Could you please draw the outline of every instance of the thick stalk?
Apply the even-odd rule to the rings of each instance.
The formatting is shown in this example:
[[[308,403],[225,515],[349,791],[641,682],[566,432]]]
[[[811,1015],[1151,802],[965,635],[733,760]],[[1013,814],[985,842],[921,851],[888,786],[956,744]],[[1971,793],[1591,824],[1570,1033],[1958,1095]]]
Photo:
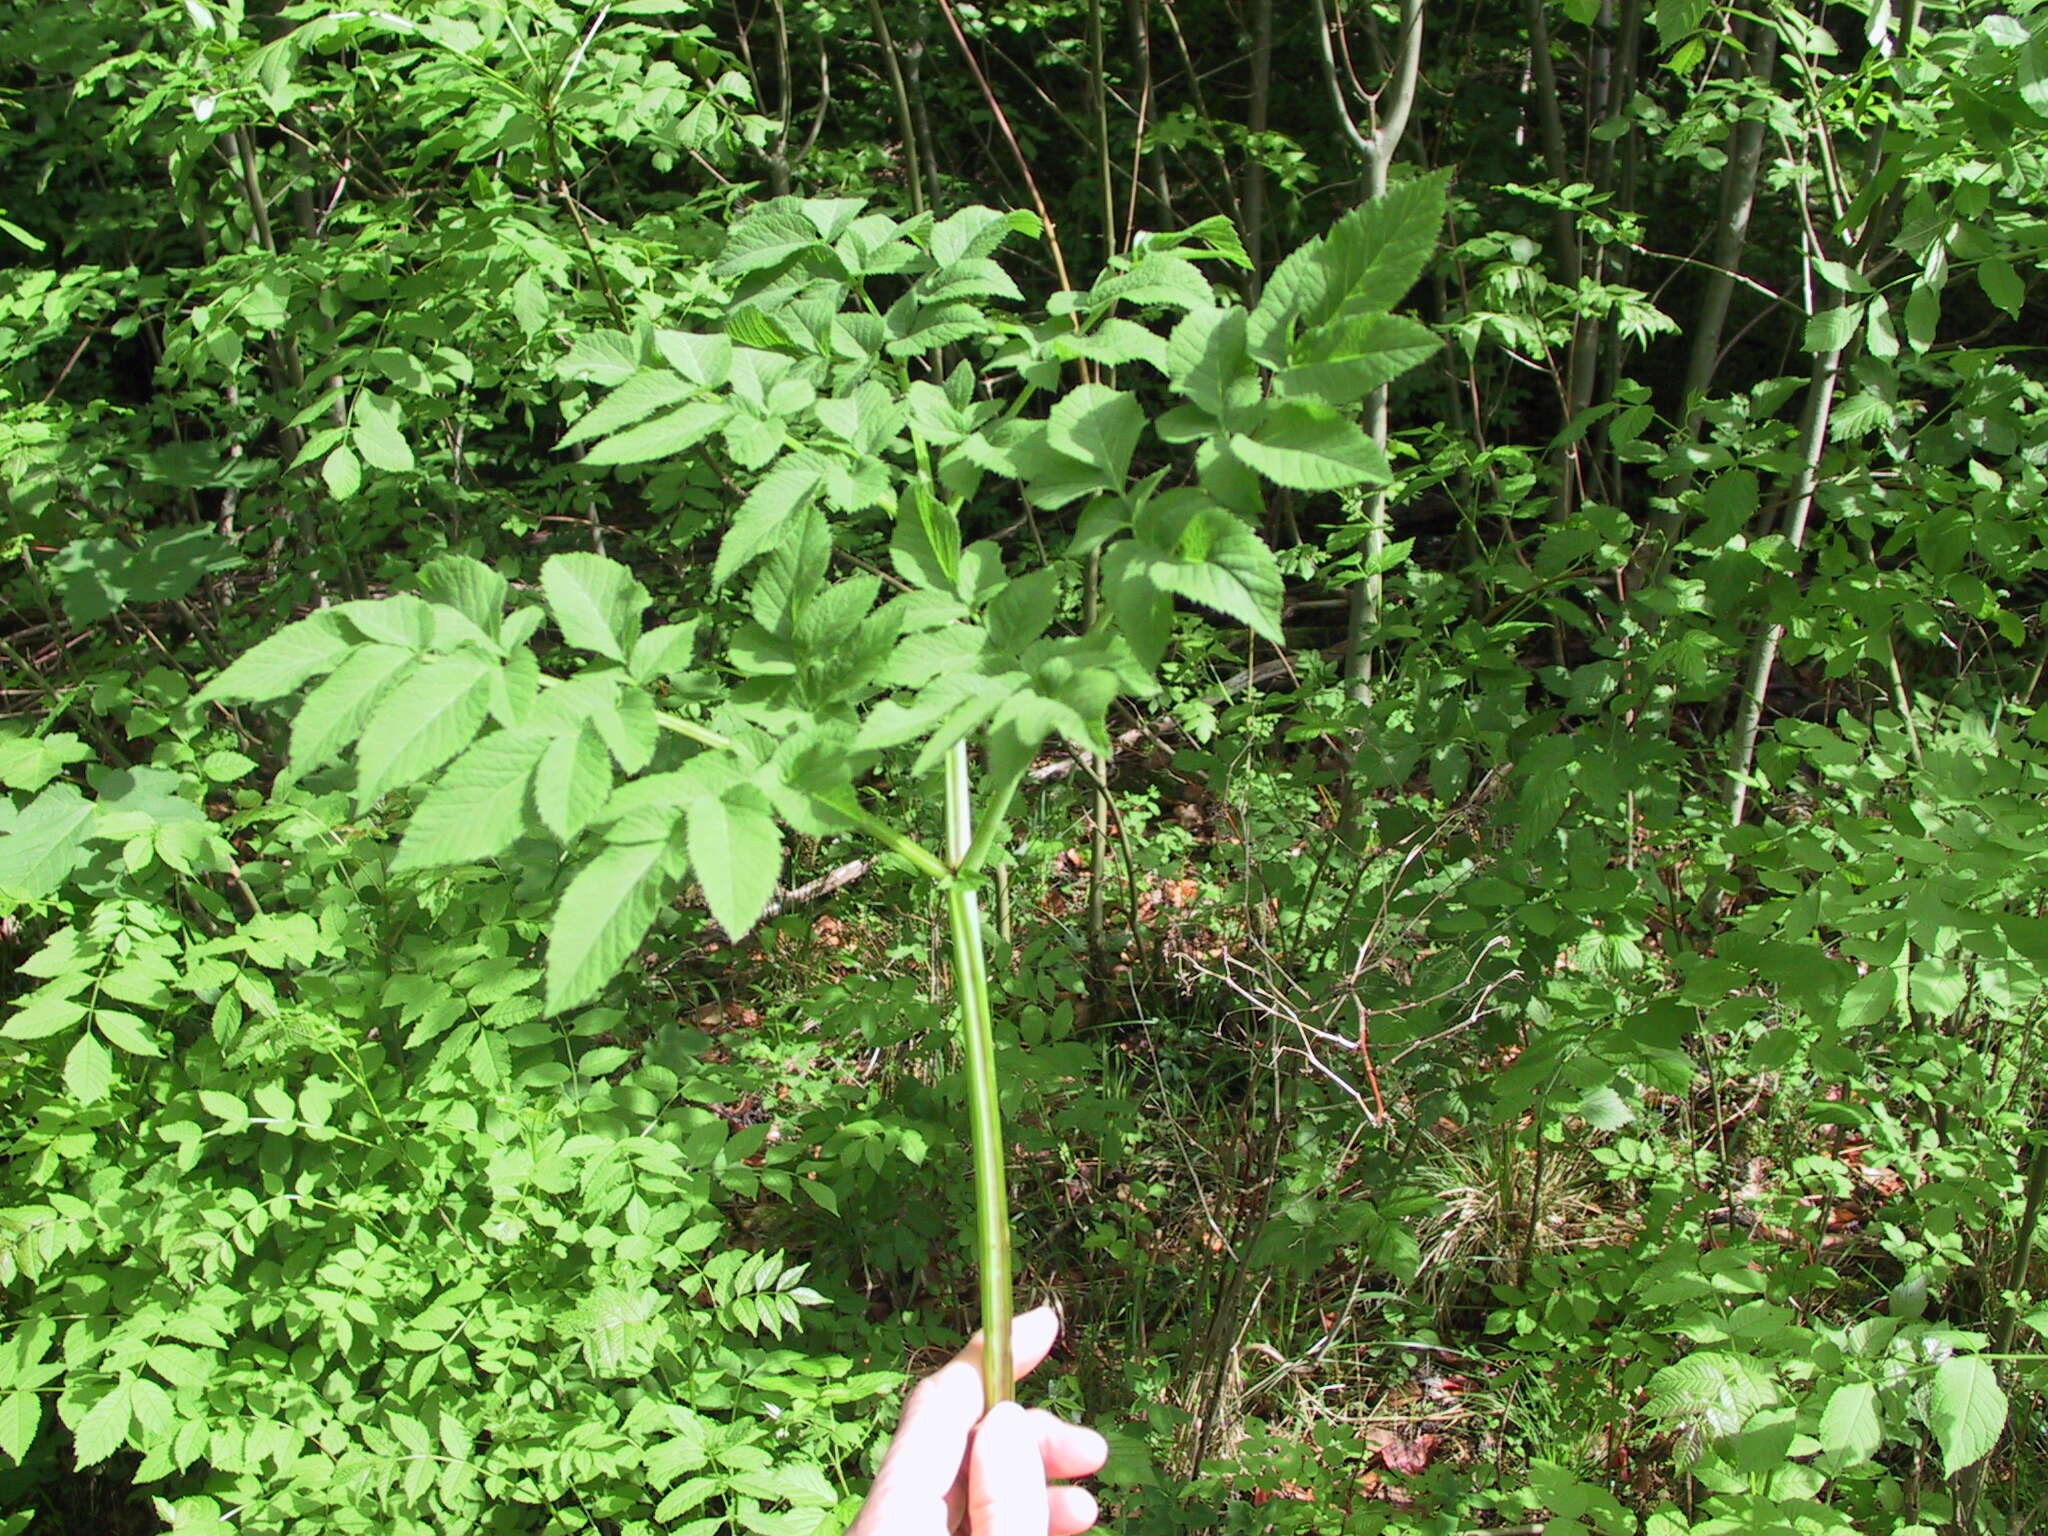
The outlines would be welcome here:
[[[984,1350],[982,1360],[985,1400],[988,1407],[1013,1398],[1011,1256],[1004,1148],[996,1067],[991,997],[977,892],[971,880],[971,856],[976,847],[968,751],[963,741],[948,756],[945,787],[948,859],[958,873],[948,880],[945,893],[953,951],[955,996],[959,1005],[967,1080],[976,1202],[976,1241]],[[991,821],[1000,822],[1003,806],[990,806]]]

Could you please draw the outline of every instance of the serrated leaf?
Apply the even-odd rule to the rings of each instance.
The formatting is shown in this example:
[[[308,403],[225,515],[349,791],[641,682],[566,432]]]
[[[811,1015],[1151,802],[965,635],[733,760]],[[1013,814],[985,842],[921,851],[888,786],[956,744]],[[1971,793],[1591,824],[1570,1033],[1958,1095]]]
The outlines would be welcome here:
[[[584,464],[601,466],[635,464],[671,457],[692,448],[725,423],[732,414],[731,407],[716,401],[696,400],[598,442],[584,457]]]
[[[659,732],[655,709],[649,696],[638,688],[621,689],[611,700],[591,711],[587,718],[590,726],[599,734],[624,773],[632,776],[645,768],[653,756]]]
[[[1876,1386],[1868,1382],[1854,1382],[1840,1386],[1830,1395],[1820,1420],[1818,1436],[1824,1450],[1843,1466],[1853,1466],[1869,1460],[1882,1446],[1884,1439],[1883,1421]]]
[[[475,744],[449,767],[415,812],[391,867],[400,871],[479,861],[496,855],[512,845],[527,826],[526,795],[536,767],[552,744],[546,736],[530,731],[500,731]]]
[[[690,860],[714,917],[730,938],[737,940],[751,929],[773,894],[782,862],[780,831],[759,794],[741,787],[720,796],[704,796],[692,801],[686,810]]]
[[[1198,509],[1179,530],[1170,554],[1144,563],[1144,573],[1156,587],[1232,617],[1275,644],[1284,643],[1278,620],[1285,586],[1273,553],[1258,535],[1224,510],[1212,506]]]
[[[1239,397],[1256,391],[1256,373],[1246,347],[1246,313],[1241,307],[1191,310],[1173,329],[1168,341],[1165,369],[1174,390],[1187,397],[1212,417],[1221,415],[1227,407],[1245,403]]]
[[[575,553],[552,556],[542,567],[541,582],[550,613],[567,642],[581,649],[624,663],[632,639],[639,633],[640,616],[650,600],[647,591],[624,565],[593,553]]]
[[[1101,471],[1109,484],[1121,484],[1128,474],[1129,465],[1145,423],[1144,411],[1134,396],[1096,383],[1078,385],[1051,407],[1045,436],[1049,446]]]
[[[117,1383],[87,1411],[73,1428],[73,1448],[75,1465],[80,1468],[98,1464],[119,1450],[125,1443],[131,1418],[128,1382],[124,1380]]]
[[[1241,460],[1275,483],[1300,491],[1325,491],[1360,485],[1389,483],[1393,476],[1384,453],[1352,419],[1324,406],[1293,402],[1269,408],[1252,435],[1233,434],[1229,445]]]
[[[654,333],[656,348],[676,372],[703,389],[717,389],[730,378],[733,356],[733,343],[726,335],[681,332],[663,329]]]
[[[84,1005],[67,998],[40,995],[29,998],[9,1016],[4,1026],[0,1026],[0,1038],[27,1040],[46,1038],[69,1029],[83,1020],[88,1010]]]
[[[416,660],[415,652],[382,643],[356,646],[344,662],[307,695],[292,719],[289,754],[294,770],[301,773],[332,760],[357,737],[377,700],[399,674]]]
[[[415,467],[414,456],[400,429],[401,416],[398,406],[366,391],[357,398],[352,423],[351,442],[365,463],[382,470],[398,473],[409,472]]]
[[[334,617],[324,611],[290,624],[250,649],[208,683],[199,696],[199,701],[232,700],[263,702],[284,696],[304,684],[310,678],[331,670],[353,649],[353,641],[340,634]]]
[[[358,804],[366,806],[392,788],[417,780],[459,753],[474,737],[487,712],[489,667],[475,656],[451,656],[427,661],[409,676],[404,687],[388,691],[372,711],[357,751],[358,779],[355,793]]]
[[[598,994],[636,949],[674,882],[688,866],[673,837],[666,841],[608,845],[575,875],[564,892],[552,925],[546,965],[545,1008],[549,1015],[582,1004]]]
[[[432,647],[436,630],[432,605],[414,594],[402,593],[387,598],[358,600],[339,604],[330,611],[353,627],[364,640],[384,643],[420,652]]]
[[[1806,322],[1803,345],[1808,352],[1817,354],[1840,351],[1854,335],[1863,319],[1864,306],[1860,304],[1834,306],[1811,315]]]
[[[577,338],[558,369],[563,377],[609,386],[617,384],[631,376],[638,364],[638,347],[632,338],[619,331],[601,330]]]
[[[162,1048],[151,1037],[144,1022],[135,1015],[124,1010],[101,1007],[93,1015],[94,1026],[109,1043],[129,1054],[158,1059],[164,1055]]]
[[[1988,257],[1978,263],[1975,270],[1980,289],[1988,300],[2012,318],[2018,318],[2025,301],[2025,285],[2009,261],[1998,257]]]
[[[498,635],[510,587],[505,577],[477,559],[458,555],[440,555],[421,569],[419,580],[422,591],[430,601],[454,609],[485,635],[494,639]]]
[[[690,383],[669,370],[642,369],[627,379],[578,419],[560,441],[557,447],[566,448],[639,422],[655,411],[688,398],[695,391]]]
[[[1297,351],[1297,362],[1275,375],[1275,391],[1283,396],[1312,398],[1332,406],[1355,402],[1434,355],[1442,344],[1426,326],[1404,316],[1377,313],[1329,328],[1329,333],[1307,340]]]
[[[746,497],[720,545],[713,571],[713,582],[723,584],[767,548],[785,526],[811,503],[823,481],[821,469],[802,455],[783,462],[763,477]]]
[[[336,445],[325,457],[321,465],[322,478],[330,493],[337,500],[348,500],[353,498],[361,488],[362,478],[361,465],[355,453],[345,443]]]
[[[113,1080],[111,1055],[95,1036],[86,1032],[76,1040],[65,1058],[62,1073],[66,1088],[83,1104],[97,1104],[106,1098],[111,1090]]]
[[[534,801],[542,821],[555,836],[566,844],[582,831],[603,806],[612,788],[611,758],[606,746],[591,726],[586,725],[556,738],[547,748],[534,779]]]
[[[40,1393],[32,1390],[16,1390],[0,1400],[0,1454],[5,1454],[18,1467],[23,1464],[34,1441],[41,1422],[42,1409]]]
[[[1928,1399],[1928,1424],[1941,1451],[1944,1475],[1951,1476],[1982,1459],[1996,1445],[2007,1421],[2008,1403],[1991,1364],[1976,1356],[1954,1356],[1939,1363]]]
[[[1443,223],[1447,174],[1435,173],[1394,187],[1385,196],[1347,213],[1327,234],[1297,249],[1274,271],[1247,323],[1247,343],[1253,356],[1275,368],[1287,363],[1296,341],[1311,344],[1320,327],[1342,317],[1390,310],[1422,274]]]
[[[1109,368],[1142,361],[1162,373],[1166,372],[1167,340],[1146,326],[1121,317],[1104,319],[1092,332],[1080,334],[1057,332],[1052,338],[1053,355],[1066,359],[1085,359]]]
[[[1699,1351],[1659,1370],[1649,1381],[1649,1413],[1682,1431],[1693,1461],[1706,1440],[1732,1437],[1754,1414],[1779,1402],[1779,1391],[1769,1371],[1753,1357],[1729,1351]]]
[[[87,843],[98,809],[71,784],[60,782],[44,790],[14,818],[12,827],[0,840],[0,888],[22,897],[39,898],[53,893],[88,855]]]
[[[1612,1085],[1601,1085],[1584,1093],[1570,1111],[1597,1129],[1610,1132],[1618,1130],[1634,1117],[1633,1110]]]

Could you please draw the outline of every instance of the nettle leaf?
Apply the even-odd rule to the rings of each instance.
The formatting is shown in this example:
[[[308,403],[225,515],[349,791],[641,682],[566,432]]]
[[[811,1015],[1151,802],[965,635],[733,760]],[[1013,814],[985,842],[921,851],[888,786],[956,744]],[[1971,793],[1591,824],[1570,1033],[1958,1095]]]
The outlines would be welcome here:
[[[674,372],[662,369],[642,369],[626,380],[577,420],[557,446],[564,448],[613,432],[642,420],[657,410],[683,401],[695,392],[691,384]]]
[[[605,744],[592,726],[586,725],[554,739],[542,757],[533,784],[535,806],[545,827],[563,842],[568,843],[586,827],[604,805],[612,789],[611,757]]]
[[[738,785],[722,794],[694,799],[686,810],[689,857],[712,914],[731,940],[740,938],[751,929],[774,892],[782,857],[780,832],[764,797],[749,785]]]
[[[488,676],[493,669],[476,656],[461,655],[429,660],[407,679],[405,686],[388,692],[372,712],[357,751],[358,781],[355,792],[358,805],[366,806],[391,789],[415,781],[455,756],[472,740],[488,712]]]
[[[332,611],[323,611],[289,624],[245,653],[208,683],[197,698],[200,703],[222,700],[263,702],[289,695],[312,677],[331,671],[351,651],[354,641],[342,634]]]
[[[546,966],[545,1009],[550,1015],[589,1001],[613,978],[638,946],[673,886],[687,869],[687,855],[674,836],[659,841],[608,845],[575,875],[564,892],[551,926]]]
[[[1394,475],[1384,453],[1353,420],[1326,406],[1292,401],[1269,409],[1252,434],[1232,434],[1229,445],[1240,459],[1277,484],[1301,491],[1335,490],[1358,485],[1390,483]]]
[[[550,614],[566,640],[572,645],[623,663],[640,628],[640,616],[650,601],[649,594],[624,565],[593,553],[573,553],[553,556],[542,565],[541,582]]]
[[[762,478],[745,499],[721,543],[713,571],[713,582],[723,584],[775,541],[783,528],[810,505],[823,481],[823,467],[812,455],[795,453]]]
[[[1951,1476],[1982,1459],[1994,1448],[2007,1422],[2008,1403],[1991,1363],[1975,1356],[1955,1356],[1939,1363],[1928,1399],[1928,1424],[1941,1451],[1944,1475]]]
[[[295,772],[304,772],[333,760],[357,738],[375,703],[400,674],[417,660],[414,651],[378,643],[357,646],[334,672],[308,693],[291,723],[289,757]]]
[[[399,871],[480,861],[504,852],[527,827],[526,796],[537,765],[551,745],[548,737],[532,731],[501,731],[475,744],[452,764],[413,815],[392,867]]]

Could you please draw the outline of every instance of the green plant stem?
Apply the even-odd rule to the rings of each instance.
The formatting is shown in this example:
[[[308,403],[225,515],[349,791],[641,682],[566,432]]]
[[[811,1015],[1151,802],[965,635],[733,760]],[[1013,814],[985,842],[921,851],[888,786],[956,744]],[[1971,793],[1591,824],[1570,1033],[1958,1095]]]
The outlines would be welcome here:
[[[996,1069],[991,998],[977,891],[970,881],[956,877],[946,882],[945,893],[953,949],[955,995],[959,1004],[967,1078],[976,1204],[976,1230],[983,1340],[982,1371],[987,1407],[1013,1398],[1011,1256],[1004,1150]],[[967,746],[962,742],[949,753],[946,774],[947,851],[956,868],[966,868],[978,841],[975,835]]]

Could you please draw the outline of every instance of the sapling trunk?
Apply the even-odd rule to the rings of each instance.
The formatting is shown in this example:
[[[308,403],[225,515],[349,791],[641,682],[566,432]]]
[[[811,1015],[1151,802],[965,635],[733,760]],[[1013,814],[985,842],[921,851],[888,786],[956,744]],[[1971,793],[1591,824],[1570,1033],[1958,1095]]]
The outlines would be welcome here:
[[[994,1045],[992,1009],[976,877],[991,841],[987,834],[1000,824],[1015,782],[999,787],[979,840],[975,834],[968,752],[965,742],[956,745],[948,756],[945,783],[947,858],[952,872],[945,889],[966,1068],[976,1204],[976,1243],[983,1337],[982,1372],[987,1407],[1013,1397],[1011,1259],[1005,1160]]]

